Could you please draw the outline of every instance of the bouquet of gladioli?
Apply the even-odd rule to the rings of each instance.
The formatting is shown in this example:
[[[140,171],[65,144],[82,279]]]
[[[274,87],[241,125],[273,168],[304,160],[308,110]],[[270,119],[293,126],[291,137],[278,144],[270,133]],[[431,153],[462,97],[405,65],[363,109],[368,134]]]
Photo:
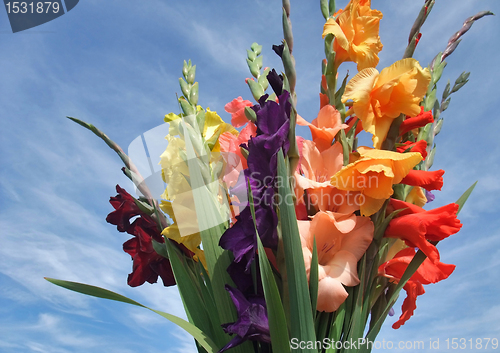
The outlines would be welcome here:
[[[456,266],[441,262],[436,243],[459,231],[462,225],[456,217],[475,185],[468,189],[456,202],[434,209],[422,208],[434,199],[433,190],[441,190],[444,170],[431,171],[436,150],[434,140],[444,123],[441,115],[448,107],[451,95],[468,81],[468,72],[460,75],[453,86],[448,82],[439,101],[436,87],[446,65],[446,60],[475,21],[490,13],[485,11],[467,19],[462,29],[452,36],[447,46],[425,69],[412,57],[421,35],[420,30],[431,10],[435,0],[427,0],[413,25],[403,59],[380,71],[375,69],[382,46],[378,32],[382,13],[371,8],[370,0],[352,0],[342,9],[336,9],[334,0],[320,0],[321,10],[326,21],[323,33],[326,57],[323,62],[320,89],[320,109],[316,118],[309,123],[296,109],[295,74],[289,1],[283,0],[283,43],[272,48],[282,59],[284,70],[281,74],[263,66],[262,47],[255,42],[247,52],[247,63],[253,78],[246,80],[255,103],[239,97],[224,106],[232,118],[229,125],[216,112],[198,105],[199,86],[195,79],[196,66],[184,61],[180,83],[179,112],[166,114],[168,146],[161,155],[161,174],[145,179],[125,152],[97,128],[77,119],[71,119],[92,131],[116,151],[126,166],[122,170],[134,183],[138,198],[118,186],[110,202],[114,209],[105,220],[133,236],[122,247],[133,258],[133,270],[127,281],[133,287],[162,280],[165,287],[177,284],[189,321],[150,308],[192,334],[200,352],[369,352],[384,321],[391,312],[401,290],[407,292],[399,317],[392,325],[396,330],[414,314],[417,296],[424,294],[424,285],[438,282],[450,276]],[[131,299],[98,287],[48,278],[57,285],[86,294],[143,306]],[[356,62],[358,72],[352,78],[339,76],[339,67],[346,62]],[[358,135],[364,131],[372,135],[373,147],[358,146]],[[309,127],[312,140],[296,136],[296,124]]]

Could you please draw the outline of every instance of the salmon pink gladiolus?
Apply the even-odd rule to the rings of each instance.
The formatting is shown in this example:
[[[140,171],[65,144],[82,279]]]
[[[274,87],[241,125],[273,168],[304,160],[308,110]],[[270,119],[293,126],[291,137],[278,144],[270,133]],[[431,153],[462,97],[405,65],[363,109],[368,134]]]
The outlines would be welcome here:
[[[360,194],[337,189],[331,185],[330,180],[343,166],[342,146],[337,142],[327,149],[321,152],[313,141],[303,140],[301,147],[301,156],[299,164],[299,172],[295,172],[295,192],[299,205],[307,204],[311,215],[320,210],[351,214],[360,208],[356,201]],[[307,190],[307,203],[304,199],[304,191]]]
[[[330,147],[335,137],[340,130],[348,128],[349,126],[342,123],[340,114],[332,105],[325,105],[320,111],[316,119],[314,119],[311,124],[301,117],[297,115],[297,125],[309,126],[311,132],[312,138],[320,152],[322,152]]]
[[[243,100],[241,96],[234,99],[230,102],[225,105],[225,111],[231,114],[231,124],[235,127],[240,127],[246,124],[248,120],[245,115],[245,107],[249,107],[253,105],[251,101],[247,100]]]
[[[337,220],[338,215],[332,212],[324,212],[320,211],[309,221],[298,221],[299,230],[307,273],[309,277],[314,240],[316,240],[318,254],[319,276],[317,311],[333,312],[344,302],[348,294],[343,286],[354,286],[359,284],[357,272],[357,263],[363,255],[373,239],[374,226],[369,218],[354,215]]]

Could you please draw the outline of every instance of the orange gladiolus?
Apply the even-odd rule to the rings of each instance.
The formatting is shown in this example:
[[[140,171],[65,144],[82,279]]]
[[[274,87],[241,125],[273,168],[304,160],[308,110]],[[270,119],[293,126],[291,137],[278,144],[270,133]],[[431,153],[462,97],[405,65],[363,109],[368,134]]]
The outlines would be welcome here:
[[[372,149],[364,147],[357,148],[361,158],[344,167],[331,178],[331,184],[340,190],[357,191],[361,192],[360,205],[361,216],[370,216],[379,210],[382,206],[385,200],[389,198],[393,193],[392,185],[400,183],[403,178],[408,174],[410,170],[422,160],[420,153],[411,152],[402,154],[390,151]]]
[[[383,48],[379,35],[379,24],[380,20],[383,16],[381,12],[370,8],[371,0],[351,0],[344,10],[339,11],[339,15],[329,18],[324,26],[323,37],[332,33],[335,37],[333,48],[336,52],[335,61],[335,69],[343,62],[351,61],[357,63],[358,71],[371,67],[375,67],[379,61],[378,54]]]
[[[344,302],[348,294],[343,286],[356,286],[359,282],[357,271],[357,263],[366,251],[373,238],[374,226],[369,218],[354,215],[340,216],[332,212],[319,212],[309,221],[298,221],[305,264],[308,277],[310,272],[314,239],[316,240],[318,255],[319,277],[317,311],[333,312]]]
[[[427,90],[431,77],[427,68],[423,69],[415,59],[408,58],[399,61],[379,72],[373,68],[368,68],[360,71],[347,85],[341,101],[345,102],[349,100],[353,101],[352,109],[362,122],[364,130],[373,134],[374,148],[381,148],[382,143],[386,137],[393,120],[402,114],[412,117],[417,116],[421,111],[420,103]]]

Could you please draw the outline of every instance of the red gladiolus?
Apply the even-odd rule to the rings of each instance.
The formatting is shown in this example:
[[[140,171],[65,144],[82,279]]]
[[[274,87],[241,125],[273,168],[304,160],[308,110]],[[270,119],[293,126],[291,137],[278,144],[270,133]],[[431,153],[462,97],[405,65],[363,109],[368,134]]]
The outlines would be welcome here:
[[[412,142],[408,141],[404,143],[404,146],[400,146],[396,148],[397,152],[401,153],[408,152],[419,152],[424,160],[427,156],[427,152],[426,150],[427,146],[427,142],[424,140],[420,140],[416,142]]]
[[[439,254],[436,248],[430,241],[440,241],[459,231],[462,225],[456,216],[459,206],[453,203],[433,210],[427,211],[419,207],[403,201],[391,199],[391,205],[394,209],[409,208],[403,211],[390,222],[385,233],[386,237],[403,239],[408,246],[417,247],[422,250],[429,259],[435,263],[439,260]]]
[[[397,329],[403,325],[413,314],[416,307],[416,297],[425,293],[423,286],[418,282],[408,281],[403,288],[406,291],[407,295],[402,305],[402,313],[398,321],[394,323],[392,327],[395,329]]]
[[[413,130],[413,129],[422,127],[434,121],[431,111],[425,112],[423,107],[421,107],[421,113],[414,117],[406,117],[406,119],[401,123],[400,128],[400,135],[402,135],[407,132]]]
[[[419,186],[429,191],[434,190],[441,190],[443,183],[443,179],[442,177],[445,171],[443,170],[432,171],[416,170],[411,170],[407,175],[400,183],[413,186]]]
[[[407,292],[407,297],[404,301],[402,307],[402,313],[399,319],[392,327],[396,329],[403,325],[413,314],[416,307],[416,297],[425,293],[423,286],[427,284],[436,283],[447,278],[455,270],[455,265],[449,264],[445,264],[439,261],[436,264],[427,257],[403,288]],[[397,253],[394,258],[381,265],[378,270],[380,276],[384,276],[397,283],[401,278],[415,254],[415,248],[406,248]]]

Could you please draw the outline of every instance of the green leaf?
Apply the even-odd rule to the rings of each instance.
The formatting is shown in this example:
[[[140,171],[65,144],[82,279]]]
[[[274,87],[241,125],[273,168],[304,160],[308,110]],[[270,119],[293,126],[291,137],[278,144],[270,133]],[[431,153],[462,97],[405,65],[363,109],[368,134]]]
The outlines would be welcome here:
[[[290,190],[287,167],[284,158],[282,150],[278,151],[278,180],[283,181],[278,184],[279,201],[279,217],[284,248],[286,269],[288,282],[288,292],[290,300],[290,317],[294,319],[291,322],[291,337],[299,340],[297,341],[316,341],[312,311],[304,262],[302,261],[303,255],[293,201],[293,194]],[[317,352],[317,350],[304,348],[306,349],[298,349],[297,352]]]
[[[266,68],[259,77],[258,79],[258,83],[260,84],[264,91],[268,89],[269,83],[267,77],[270,71],[270,68]],[[248,108],[247,106],[246,108]]]
[[[334,0],[329,0],[329,10],[330,14],[334,14],[336,11],[336,1]]]
[[[262,282],[266,303],[269,322],[269,327],[272,340],[272,347],[274,352],[290,352],[290,344],[285,313],[283,307],[276,282],[270,264],[259,236],[257,237],[259,256],[258,256]]]
[[[334,319],[332,325],[330,329],[330,333],[329,338],[333,341],[335,342],[340,341],[342,332],[344,326],[346,313],[346,303],[344,302],[335,313]],[[331,347],[330,349],[326,350],[326,353],[335,353],[337,352],[335,348]]]
[[[424,106],[424,110],[426,111],[430,111],[433,107],[436,100],[436,89],[433,89],[425,98],[424,102],[425,102]]]
[[[209,335],[211,339],[215,341],[219,347],[223,347],[229,340],[222,330],[220,320],[218,315],[209,315],[209,313],[217,312],[209,298],[211,297],[203,298],[200,291],[201,291],[199,284],[194,281],[193,274],[188,272],[188,267],[186,261],[180,253],[170,241],[166,239],[165,244],[169,257],[172,268],[181,297],[188,316],[196,326]],[[199,280],[200,275],[196,275]]]
[[[463,72],[457,79],[452,89],[450,94],[455,92],[457,91],[465,85],[468,81],[469,75],[470,77],[470,72]]]
[[[313,246],[312,258],[311,262],[309,278],[309,289],[311,300],[311,306],[313,315],[313,319],[316,316],[317,310],[316,311],[317,306],[318,294],[319,276],[318,255],[317,250],[316,239],[314,239]]]
[[[255,60],[257,56],[256,55],[254,51],[247,49],[247,56],[248,60],[253,61]]]
[[[459,206],[459,208],[457,212],[457,216],[459,212],[460,212],[464,205],[467,200],[474,189],[478,181],[475,182],[475,183],[468,188],[456,202]]]
[[[214,353],[218,352],[218,348],[212,340],[205,333],[195,326],[184,320],[176,316],[160,311],[152,309],[124,296],[114,292],[98,287],[75,282],[61,280],[49,278],[44,278],[48,281],[56,285],[73,291],[91,296],[127,303],[148,309],[160,315],[182,328],[194,337],[199,344],[209,353]]]
[[[190,184],[193,194],[194,203],[204,252],[207,264],[207,268],[210,278],[213,291],[213,295],[220,317],[221,323],[228,323],[235,322],[237,318],[235,307],[228,293],[225,289],[225,284],[234,285],[227,271],[228,267],[232,261],[229,252],[223,249],[219,246],[219,241],[227,226],[226,220],[217,197],[205,183],[203,176],[203,171],[199,163],[199,159],[194,150],[192,140],[202,137],[185,134],[185,140],[187,159],[189,170]],[[252,345],[245,343],[233,349],[235,353],[240,352],[247,352]],[[185,121],[181,122],[186,125]]]

